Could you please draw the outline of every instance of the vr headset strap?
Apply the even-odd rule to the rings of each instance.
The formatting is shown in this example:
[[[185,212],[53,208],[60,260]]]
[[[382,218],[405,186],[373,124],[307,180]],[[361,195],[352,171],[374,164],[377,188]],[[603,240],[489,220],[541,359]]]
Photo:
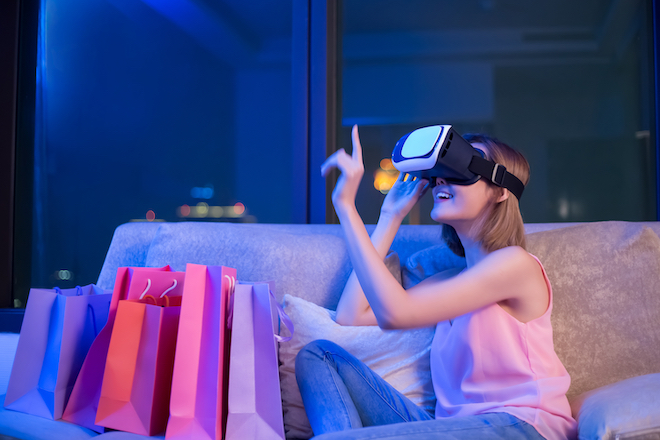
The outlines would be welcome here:
[[[468,168],[470,171],[487,179],[498,186],[506,188],[520,200],[521,197],[524,190],[524,185],[518,178],[506,170],[504,166],[485,159],[479,156],[473,156],[470,164]]]

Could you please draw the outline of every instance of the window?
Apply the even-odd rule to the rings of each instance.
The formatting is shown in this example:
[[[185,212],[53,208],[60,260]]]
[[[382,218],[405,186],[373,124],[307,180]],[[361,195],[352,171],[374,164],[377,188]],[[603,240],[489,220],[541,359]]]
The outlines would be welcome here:
[[[333,221],[329,195],[332,185],[319,177],[318,166],[337,145],[350,149],[350,126],[358,122],[365,150],[366,176],[358,196],[358,208],[367,223],[375,223],[390,174],[386,160],[400,136],[423,125],[451,123],[461,132],[487,131],[521,150],[532,164],[532,179],[521,202],[526,222],[656,219],[656,79],[653,53],[658,53],[651,0],[558,0],[538,3],[519,0],[438,1],[426,0],[309,0],[305,2],[259,0],[258,4],[233,0],[122,1],[118,0],[41,0],[35,5],[15,0],[6,5],[21,7],[15,189],[14,252],[13,286],[0,293],[1,306],[24,307],[29,287],[71,286],[95,282],[115,227],[127,221],[250,221],[280,223]],[[410,223],[430,223],[431,202],[428,196],[406,220]],[[11,238],[0,243],[11,256]],[[8,97],[2,111],[16,108]],[[0,137],[3,147],[10,144],[11,135]]]
[[[291,62],[292,3],[288,1],[262,0],[256,8],[237,1],[180,1],[58,0],[41,0],[39,19],[33,162],[32,199],[31,264],[24,264],[23,270],[30,269],[29,285],[15,290],[16,307],[24,306],[29,286],[66,287],[95,282],[115,227],[128,221],[213,221],[291,223],[293,192],[291,150]]]
[[[388,158],[398,138],[416,128],[436,124],[452,124],[461,133],[486,131],[522,151],[531,164],[532,177],[520,204],[525,222],[561,222],[615,220],[656,220],[656,190],[652,7],[651,0],[609,1],[588,0],[543,2],[484,0],[469,2],[455,1],[439,2],[416,0],[344,0],[342,126],[340,141],[350,151],[350,125],[359,123],[367,171],[358,198],[358,206],[366,222],[376,222],[386,187],[376,188],[388,180],[388,170],[380,167],[381,160]],[[429,217],[432,203],[428,195],[409,216],[409,223],[434,223]]]

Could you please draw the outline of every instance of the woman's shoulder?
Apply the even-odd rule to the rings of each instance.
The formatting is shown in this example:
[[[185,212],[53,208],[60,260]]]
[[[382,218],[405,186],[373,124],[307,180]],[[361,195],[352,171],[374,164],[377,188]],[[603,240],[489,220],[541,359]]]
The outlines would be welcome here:
[[[545,285],[545,278],[541,264],[535,257],[520,246],[509,246],[494,251],[489,254],[481,262],[485,266],[483,272],[490,273],[492,277],[502,277],[509,280],[509,284],[517,285],[522,288],[530,288],[529,283],[541,287]]]
[[[519,246],[509,246],[495,250],[487,255],[484,261],[497,266],[502,266],[509,267],[515,270],[535,269],[540,266],[539,262],[533,255],[529,253],[523,248]]]
[[[511,246],[489,253],[500,267],[501,272],[510,278],[510,298],[500,303],[506,311],[522,322],[528,322],[543,315],[548,307],[550,299],[550,288],[546,280],[543,267],[538,259],[521,247],[517,246]]]

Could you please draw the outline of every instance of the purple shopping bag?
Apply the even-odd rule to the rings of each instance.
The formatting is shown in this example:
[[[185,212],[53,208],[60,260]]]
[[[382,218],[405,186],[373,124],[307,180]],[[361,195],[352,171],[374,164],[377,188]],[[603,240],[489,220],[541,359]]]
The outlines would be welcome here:
[[[181,296],[184,282],[185,272],[170,272],[170,266],[162,268],[133,268],[123,267],[118,269],[107,323],[93,343],[83,364],[62,417],[63,419],[98,432],[104,432],[104,427],[95,424],[96,415],[100,398],[106,359],[107,355],[119,301],[126,299],[138,299],[149,290],[160,292],[164,292],[171,288],[167,296]]]
[[[72,289],[31,289],[28,300],[5,401],[6,408],[52,419],[60,419],[89,348],[108,318],[111,295],[94,285],[89,285]]]
[[[277,343],[290,340],[279,337],[277,314],[293,335],[293,324],[276,300],[269,285],[269,283],[237,284],[233,298],[233,307],[228,399],[228,416],[225,440],[254,440],[285,439],[284,431],[277,351]]]

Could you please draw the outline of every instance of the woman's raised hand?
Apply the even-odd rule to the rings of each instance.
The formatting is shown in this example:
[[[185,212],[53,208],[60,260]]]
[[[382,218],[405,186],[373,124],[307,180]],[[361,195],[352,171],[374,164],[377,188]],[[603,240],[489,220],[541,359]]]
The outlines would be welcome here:
[[[381,208],[381,215],[388,215],[401,221],[410,211],[413,207],[425,193],[429,187],[429,181],[425,179],[413,179],[413,177],[408,175],[405,181],[406,173],[400,173],[395,183],[387,194]]]
[[[352,155],[348,155],[344,149],[340,149],[327,158],[321,167],[321,172],[324,177],[334,168],[340,169],[341,174],[334,189],[332,196],[333,205],[337,211],[354,206],[358,188],[364,173],[364,168],[361,145],[360,143],[357,125],[354,125],[352,131],[352,144],[353,146]]]

